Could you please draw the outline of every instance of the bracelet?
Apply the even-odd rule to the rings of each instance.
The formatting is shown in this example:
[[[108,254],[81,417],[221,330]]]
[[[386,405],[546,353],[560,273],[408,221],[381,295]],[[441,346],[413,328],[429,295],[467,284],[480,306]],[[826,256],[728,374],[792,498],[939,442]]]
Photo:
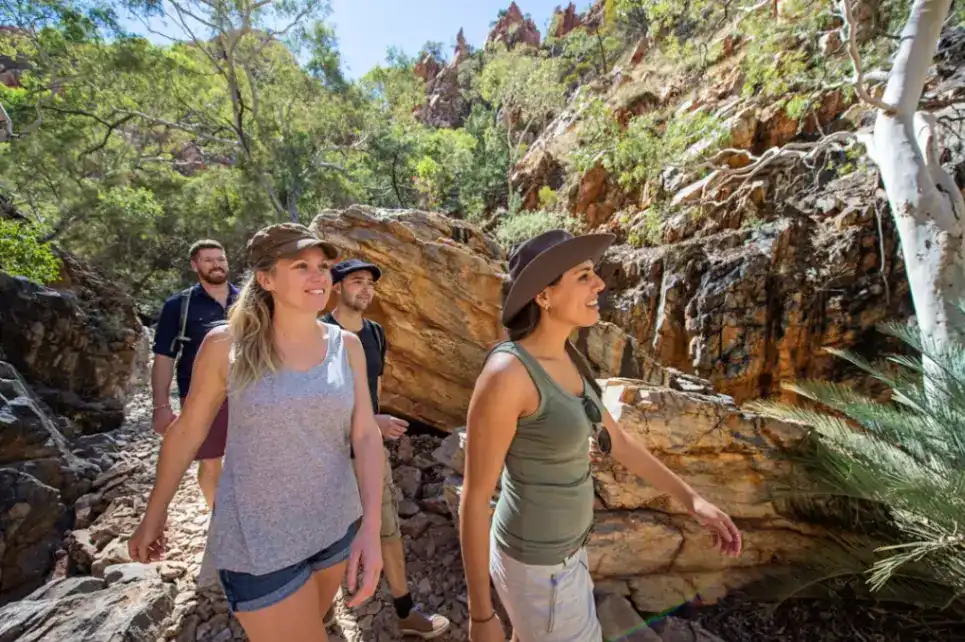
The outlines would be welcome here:
[[[170,403],[165,403],[159,405],[153,406],[153,410],[155,410],[163,408],[170,408]]]
[[[472,623],[479,624],[487,623],[497,616],[497,612],[496,614],[495,608],[492,613],[488,618],[482,619],[470,618]]]

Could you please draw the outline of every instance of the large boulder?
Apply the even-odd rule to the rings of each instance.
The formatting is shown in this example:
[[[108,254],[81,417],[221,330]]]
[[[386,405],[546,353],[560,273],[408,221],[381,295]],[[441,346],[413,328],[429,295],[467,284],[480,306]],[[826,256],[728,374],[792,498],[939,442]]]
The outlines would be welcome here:
[[[153,567],[143,566],[144,571],[134,579],[123,573],[108,574],[108,579],[85,577],[63,578],[53,581],[21,601],[9,604],[0,609],[0,642],[39,642],[47,640],[97,642],[139,642],[163,638],[162,624],[173,610],[177,590],[174,584],[163,581]]]
[[[605,405],[621,426],[705,497],[730,514],[742,533],[744,548],[740,558],[723,557],[712,548],[710,535],[676,503],[608,457],[591,465],[597,499],[595,527],[588,545],[591,575],[606,590],[629,596],[639,610],[653,613],[698,598],[710,604],[730,590],[778,574],[807,559],[826,542],[824,530],[797,518],[789,503],[778,497],[780,490],[801,480],[786,454],[806,436],[804,427],[769,420],[740,410],[729,397],[711,392],[708,385],[688,376],[665,371],[667,385],[655,385],[636,380],[615,378],[602,381]],[[452,470],[444,488],[450,510],[456,516],[464,462],[464,432],[458,429],[433,455]]]
[[[117,428],[123,420],[123,405],[130,390],[133,375],[144,368],[146,361],[144,334],[133,299],[83,266],[77,259],[64,252],[58,252],[63,268],[60,281],[49,288],[0,272],[0,347],[7,361],[16,367],[33,388],[35,393],[57,413],[69,417],[85,432],[99,432]]]
[[[324,211],[310,224],[315,231],[337,246],[344,257],[359,257],[378,265],[384,274],[378,284],[374,303],[366,314],[385,327],[388,348],[381,403],[385,411],[414,419],[447,431],[463,423],[474,383],[487,351],[503,336],[499,316],[501,308],[501,283],[505,268],[503,250],[474,226],[436,214],[417,211],[389,211],[355,205],[343,211]]]
[[[30,584],[37,585],[49,568],[52,556],[60,541],[60,531],[66,524],[66,508],[62,502],[60,493],[29,475],[12,469],[0,468],[0,562],[0,595]]]
[[[53,563],[53,553],[59,544],[62,531],[70,522],[69,507],[91,488],[100,470],[97,466],[74,455],[67,440],[42,404],[11,365],[0,360],[0,595],[32,587],[40,582]]]

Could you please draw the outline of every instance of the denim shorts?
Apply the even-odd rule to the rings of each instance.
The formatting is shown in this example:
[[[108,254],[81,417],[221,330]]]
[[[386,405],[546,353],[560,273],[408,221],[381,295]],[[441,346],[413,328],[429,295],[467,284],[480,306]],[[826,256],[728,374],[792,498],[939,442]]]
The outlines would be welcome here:
[[[352,542],[360,527],[361,519],[352,522],[343,538],[306,559],[279,570],[261,575],[255,575],[242,572],[218,570],[219,578],[230,608],[234,612],[242,612],[259,610],[280,602],[294,593],[309,581],[314,572],[332,567],[348,559]]]

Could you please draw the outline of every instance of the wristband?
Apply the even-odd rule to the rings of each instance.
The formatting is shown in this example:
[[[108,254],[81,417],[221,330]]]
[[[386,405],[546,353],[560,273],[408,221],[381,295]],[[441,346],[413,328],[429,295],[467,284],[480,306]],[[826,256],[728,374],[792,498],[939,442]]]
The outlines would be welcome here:
[[[494,609],[491,615],[485,619],[481,619],[471,618],[471,622],[477,624],[481,624],[486,623],[490,621],[497,616],[495,609]]]

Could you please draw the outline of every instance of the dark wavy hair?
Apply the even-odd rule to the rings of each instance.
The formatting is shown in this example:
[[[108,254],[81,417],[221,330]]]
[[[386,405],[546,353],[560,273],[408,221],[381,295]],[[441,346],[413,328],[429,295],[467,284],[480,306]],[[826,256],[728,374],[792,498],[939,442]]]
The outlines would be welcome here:
[[[530,299],[520,311],[505,324],[511,341],[520,341],[533,333],[539,325],[542,314],[542,310],[535,300]],[[599,397],[603,393],[600,387],[586,357],[567,339],[566,344],[566,351],[577,367],[583,377]],[[502,299],[504,306],[513,282],[510,278],[504,278],[502,286]],[[562,275],[555,278],[547,287],[555,285],[561,281]],[[492,350],[486,356],[487,361]]]

